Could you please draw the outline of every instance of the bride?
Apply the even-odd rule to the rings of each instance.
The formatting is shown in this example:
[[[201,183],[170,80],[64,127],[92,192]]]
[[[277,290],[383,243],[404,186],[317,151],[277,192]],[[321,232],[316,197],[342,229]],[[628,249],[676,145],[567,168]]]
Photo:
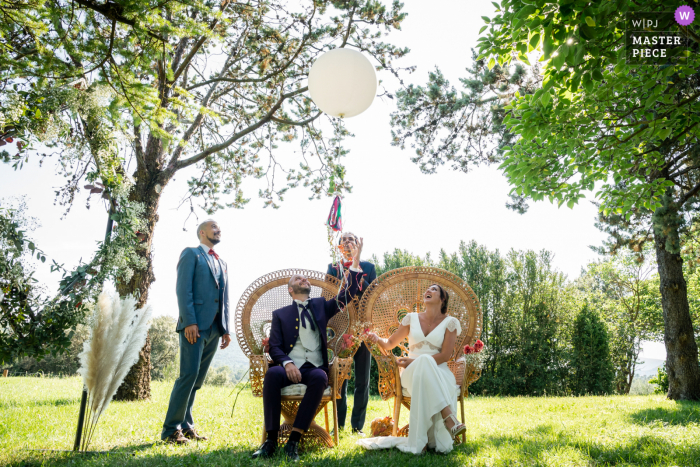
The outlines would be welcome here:
[[[411,405],[408,437],[378,437],[357,440],[365,449],[383,449],[395,447],[402,451],[420,454],[429,446],[437,451],[445,453],[452,451],[454,438],[466,430],[465,424],[459,422],[455,416],[459,388],[453,375],[447,365],[454,349],[457,336],[462,333],[458,319],[446,315],[450,295],[439,285],[435,284],[427,289],[424,295],[425,313],[410,313],[403,318],[398,329],[388,339],[380,338],[376,333],[368,333],[367,338],[371,342],[386,350],[391,350],[408,336],[409,348],[408,358],[397,358],[397,363],[403,370],[400,378],[403,389],[411,398]]]

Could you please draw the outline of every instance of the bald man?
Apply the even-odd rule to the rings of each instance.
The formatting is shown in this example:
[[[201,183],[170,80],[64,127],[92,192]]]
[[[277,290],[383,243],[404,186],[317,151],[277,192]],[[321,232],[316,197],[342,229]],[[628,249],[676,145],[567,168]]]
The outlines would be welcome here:
[[[180,335],[180,374],[173,387],[161,435],[162,440],[172,444],[183,445],[192,440],[203,441],[207,439],[195,430],[192,411],[196,393],[205,380],[209,366],[218,348],[225,349],[231,341],[229,329],[229,311],[227,265],[213,249],[220,242],[221,231],[216,221],[208,220],[198,225],[197,236],[201,244],[197,247],[185,248],[181,254],[177,267],[176,293],[178,302],[179,316],[176,330]]]

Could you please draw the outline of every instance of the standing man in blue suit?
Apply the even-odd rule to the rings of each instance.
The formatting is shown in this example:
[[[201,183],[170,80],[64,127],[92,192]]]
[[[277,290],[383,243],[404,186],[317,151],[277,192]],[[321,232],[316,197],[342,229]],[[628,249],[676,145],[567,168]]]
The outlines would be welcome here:
[[[363,428],[365,421],[368,402],[370,377],[371,354],[363,341],[354,356],[354,375],[355,379],[354,400],[354,405],[351,417],[352,432],[364,436]],[[344,259],[344,269],[348,269],[352,263],[352,251],[357,248],[358,238],[352,232],[346,232],[341,236],[340,243],[341,249]],[[376,278],[375,266],[371,263],[366,261],[360,261],[360,268],[362,272],[359,287],[360,287],[359,296],[363,293]],[[339,429],[343,429],[345,424],[347,412],[347,394],[348,380],[344,380],[341,390],[341,398],[337,402]],[[327,274],[339,278],[341,269],[337,264],[329,264]]]
[[[207,220],[198,226],[197,235],[200,242],[200,246],[185,248],[181,254],[177,267],[177,279],[176,290],[179,312],[179,316],[176,330],[180,335],[180,376],[175,382],[160,438],[169,443],[181,445],[186,444],[191,440],[207,440],[195,431],[192,410],[197,390],[202,386],[211,362],[216,352],[221,337],[220,349],[225,349],[230,344],[227,265],[214,250],[214,246],[220,242],[221,230],[215,221]]]

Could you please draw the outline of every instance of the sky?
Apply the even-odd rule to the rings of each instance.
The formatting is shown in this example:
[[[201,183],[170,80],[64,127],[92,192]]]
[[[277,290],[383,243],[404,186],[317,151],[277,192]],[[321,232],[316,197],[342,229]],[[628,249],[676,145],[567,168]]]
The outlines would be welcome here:
[[[413,152],[392,147],[389,119],[394,101],[378,98],[366,112],[345,122],[355,136],[344,143],[351,150],[344,162],[354,191],[343,198],[344,228],[364,238],[364,259],[400,248],[422,256],[429,252],[435,258],[441,249],[456,252],[460,242],[474,240],[492,250],[549,250],[555,253],[554,266],[574,280],[585,265],[599,257],[588,247],[600,245],[605,236],[594,225],[597,208],[585,199],[571,209],[544,202],[533,203],[524,216],[505,208],[510,186],[496,167],[479,167],[465,174],[443,167],[435,175],[424,175],[410,160]],[[259,277],[273,271],[292,267],[324,271],[330,259],[325,224],[332,199],[311,200],[303,187],[289,191],[279,209],[264,208],[257,196],[258,181],[248,181],[244,186],[251,201],[243,210],[225,209],[212,216],[222,229],[222,240],[216,250],[229,265],[230,297],[232,311],[246,287]],[[400,31],[393,33],[389,41],[412,50],[397,66],[417,66],[416,72],[403,78],[406,83],[425,84],[428,72],[438,66],[449,81],[459,87],[458,77],[465,76],[484,16],[494,17],[494,5],[486,0],[455,1],[437,0],[432,2],[404,0],[407,17]],[[71,268],[81,259],[89,259],[97,242],[104,237],[107,214],[95,195],[90,210],[85,208],[86,193],[82,193],[67,216],[62,218],[66,208],[54,204],[54,192],[64,179],[54,174],[56,163],[48,158],[40,168],[36,158],[18,174],[7,164],[0,165],[0,198],[25,195],[30,215],[39,219],[41,226],[31,235],[50,258]],[[155,278],[148,299],[155,315],[178,315],[175,293],[176,263],[183,248],[197,245],[195,217],[188,218],[189,204],[180,207],[191,171],[181,171],[163,191],[153,245]],[[646,343],[642,357],[665,359],[664,344]],[[54,290],[60,277],[39,266],[35,276]],[[378,75],[389,90],[398,85],[388,73]],[[281,157],[293,157],[293,145],[280,148]],[[200,221],[210,217],[200,209],[196,213]]]

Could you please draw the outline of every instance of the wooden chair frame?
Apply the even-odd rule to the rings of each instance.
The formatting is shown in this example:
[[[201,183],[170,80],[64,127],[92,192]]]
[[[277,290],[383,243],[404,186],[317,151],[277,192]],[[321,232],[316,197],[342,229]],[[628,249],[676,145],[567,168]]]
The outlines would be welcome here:
[[[263,351],[262,340],[268,334],[273,311],[291,303],[288,291],[288,283],[292,276],[299,274],[305,275],[312,285],[311,298],[322,296],[327,299],[334,297],[338,294],[340,286],[339,280],[324,273],[300,269],[286,269],[267,274],[257,279],[245,290],[238,303],[235,313],[235,326],[237,340],[241,349],[250,359],[250,379],[253,396],[262,397],[264,377],[273,360]],[[338,445],[337,401],[344,380],[349,379],[353,357],[340,358],[336,356],[342,344],[343,333],[356,333],[356,309],[357,301],[353,301],[331,319],[327,326],[329,357],[329,377],[330,395],[324,395],[315,415],[324,409],[325,417],[325,429],[313,421],[309,429],[302,438],[302,447],[317,445],[333,447]],[[280,429],[280,441],[288,438],[300,403],[304,396],[288,396],[282,395],[282,414],[284,421]],[[333,414],[334,438],[329,437],[328,403],[331,403]],[[263,423],[262,442],[267,438]]]
[[[482,323],[482,312],[479,301],[470,286],[457,276],[442,269],[427,267],[405,267],[386,272],[377,278],[365,292],[359,305],[359,317],[361,322],[372,323],[373,330],[381,337],[389,337],[398,327],[402,318],[406,313],[423,311],[423,293],[431,284],[438,284],[448,291],[450,298],[447,313],[460,321],[462,331],[456,341],[453,353],[448,365],[460,387],[458,398],[462,422],[465,423],[464,399],[468,396],[468,386],[480,378],[480,369],[467,364],[463,356],[463,349],[465,344],[473,345],[480,336]],[[410,410],[411,399],[402,394],[401,375],[402,370],[396,363],[397,356],[365,341],[371,351],[379,368],[379,391],[383,400],[394,398],[393,421],[394,419],[393,436],[407,436],[409,425],[398,428],[401,405]],[[401,356],[408,356],[408,344],[407,339],[398,346]],[[462,442],[466,441],[466,436],[462,434]]]

